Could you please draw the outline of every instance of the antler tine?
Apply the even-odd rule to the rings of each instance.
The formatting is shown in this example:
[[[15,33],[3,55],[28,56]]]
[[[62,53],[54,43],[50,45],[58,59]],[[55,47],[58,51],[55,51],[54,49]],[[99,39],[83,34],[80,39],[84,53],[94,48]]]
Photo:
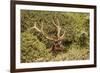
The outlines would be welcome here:
[[[53,23],[57,29],[58,33],[57,34],[58,40],[60,37],[60,33],[61,29],[60,24],[58,18],[57,20],[57,24],[56,24],[53,19],[52,21]]]
[[[42,32],[41,31],[40,29],[36,27],[36,23],[35,21],[34,26],[33,28],[37,30],[38,32]]]
[[[48,34],[44,33],[43,28],[43,21],[41,24],[41,31],[42,33],[47,39],[54,40],[54,39],[46,35]]]
[[[60,25],[60,23],[57,17],[57,23],[59,27]]]
[[[30,31],[32,29],[36,28],[36,22],[35,22],[33,27],[29,28],[28,31]]]
[[[34,27],[36,27],[36,22],[34,22]]]
[[[39,32],[43,34],[46,38],[50,40],[54,40],[54,39],[46,35],[48,34],[44,33],[43,28],[43,21],[41,24],[41,29],[40,29],[36,26],[36,22],[35,22],[33,27],[32,27],[28,30],[35,29]]]
[[[60,38],[60,34],[61,30],[60,23],[57,17],[57,21],[58,27],[57,25],[58,33],[57,32],[58,40]]]
[[[53,19],[52,22],[55,26],[56,28],[57,26],[57,25]]]
[[[64,32],[60,37],[59,39],[62,40],[64,38],[65,32],[64,30]]]
[[[41,24],[41,30],[43,33],[43,21]]]

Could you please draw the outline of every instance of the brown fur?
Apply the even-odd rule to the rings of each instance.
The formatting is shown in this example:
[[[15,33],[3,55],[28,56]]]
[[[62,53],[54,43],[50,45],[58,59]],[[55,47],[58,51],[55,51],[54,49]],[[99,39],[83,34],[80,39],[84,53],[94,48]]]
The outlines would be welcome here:
[[[52,47],[52,51],[63,51],[63,47],[62,49],[61,45],[59,41],[58,41],[54,42],[54,43]]]

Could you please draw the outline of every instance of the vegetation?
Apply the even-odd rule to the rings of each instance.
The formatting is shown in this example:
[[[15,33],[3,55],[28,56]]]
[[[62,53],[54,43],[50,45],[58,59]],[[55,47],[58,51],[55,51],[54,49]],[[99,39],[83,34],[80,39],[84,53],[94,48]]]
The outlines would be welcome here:
[[[27,10],[21,10],[21,62],[25,63],[26,61],[27,63],[34,62],[41,62],[56,61],[73,60],[84,60],[89,59],[89,24],[89,13],[85,13],[65,12],[47,11],[28,10]],[[54,50],[57,49],[60,48],[60,50]]]

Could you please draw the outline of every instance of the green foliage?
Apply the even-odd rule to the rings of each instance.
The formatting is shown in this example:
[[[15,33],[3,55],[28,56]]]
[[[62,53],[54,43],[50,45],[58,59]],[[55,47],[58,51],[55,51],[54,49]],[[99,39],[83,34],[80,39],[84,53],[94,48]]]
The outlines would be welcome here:
[[[35,62],[52,61],[70,60],[79,60],[88,59],[89,57],[89,38],[90,34],[89,29],[89,13],[82,13],[76,12],[78,13],[72,12],[63,12],[51,11],[47,11],[29,10],[21,10],[21,62]],[[55,37],[57,33],[56,29],[52,22],[53,19],[56,23],[56,18],[58,18],[60,23],[61,28],[61,33],[62,35],[65,30],[65,33],[64,40],[62,40],[62,45],[64,46],[65,52],[59,52],[54,55],[55,54],[51,52],[51,47],[53,43],[53,41],[47,39],[40,33],[33,29],[30,30],[30,28],[34,26],[33,24],[36,22],[37,22],[37,27],[40,28],[41,28],[41,23],[43,22],[44,29],[43,27],[43,29],[46,34],[51,37]]]
[[[80,46],[83,47],[89,46],[89,41],[87,41],[88,39],[88,37],[86,33],[84,32],[80,35],[79,40]]]
[[[25,32],[23,33],[22,33],[21,37],[22,35],[21,48],[22,62],[29,62],[37,60],[38,58],[45,57],[47,54],[47,52],[45,44],[44,44],[38,40],[36,36],[34,36],[31,34]]]

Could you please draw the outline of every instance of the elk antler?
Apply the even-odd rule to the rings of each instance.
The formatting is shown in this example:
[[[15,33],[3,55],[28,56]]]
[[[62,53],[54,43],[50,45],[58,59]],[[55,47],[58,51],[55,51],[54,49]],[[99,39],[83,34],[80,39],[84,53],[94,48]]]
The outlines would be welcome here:
[[[40,29],[36,26],[36,22],[35,22],[33,27],[29,29],[35,29],[39,32],[43,34],[47,39],[52,40],[56,40],[52,38],[46,35],[48,34],[44,33],[43,28],[43,21]]]
[[[62,40],[64,38],[65,32],[64,30],[64,33],[60,36],[61,29],[60,24],[58,18],[57,21],[57,25],[53,19],[52,21],[54,25],[57,29],[58,33],[57,34],[58,40]]]
[[[60,23],[58,19],[57,20],[57,25],[53,19],[52,22],[57,29],[57,39],[50,37],[43,31],[43,21],[41,24],[41,28],[40,29],[35,25],[38,23],[35,22],[33,27],[32,27],[28,30],[35,29],[39,32],[43,34],[47,39],[51,40],[56,41],[64,39],[65,31],[64,32],[62,35],[60,35],[61,31]]]

